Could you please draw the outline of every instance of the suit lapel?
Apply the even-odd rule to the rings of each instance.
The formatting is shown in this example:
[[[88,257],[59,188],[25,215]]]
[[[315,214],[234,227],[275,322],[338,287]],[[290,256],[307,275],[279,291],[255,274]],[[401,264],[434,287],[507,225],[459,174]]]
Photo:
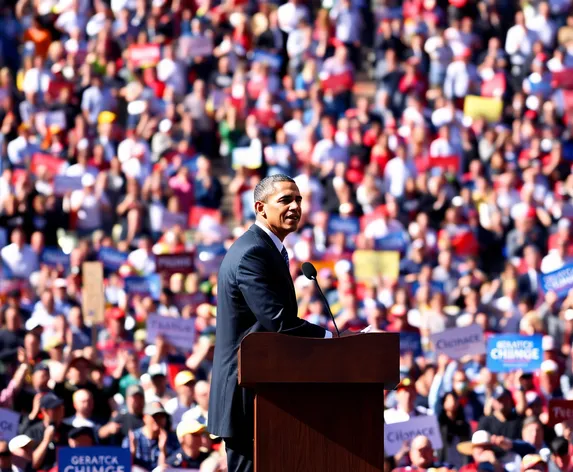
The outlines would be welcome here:
[[[296,302],[296,296],[293,281],[289,269],[286,264],[282,256],[279,252],[277,247],[268,235],[260,228],[254,224],[250,227],[250,231],[252,231],[270,248],[277,266],[278,266],[286,278],[289,282],[289,286],[291,290],[291,294]]]

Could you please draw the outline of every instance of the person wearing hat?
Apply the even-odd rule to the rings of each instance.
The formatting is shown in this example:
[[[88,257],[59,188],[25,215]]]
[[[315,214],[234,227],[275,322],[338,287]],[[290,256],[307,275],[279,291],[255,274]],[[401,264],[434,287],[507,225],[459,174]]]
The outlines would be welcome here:
[[[176,398],[176,394],[171,389],[168,384],[165,365],[161,364],[151,364],[148,369],[147,373],[151,380],[151,387],[145,391],[145,400],[147,404],[153,401],[158,401],[165,405],[171,399]],[[156,339],[156,348],[159,343]]]
[[[177,396],[167,401],[165,405],[166,411],[171,415],[173,427],[176,427],[181,420],[183,414],[191,408],[194,402],[194,389],[196,381],[195,376],[190,370],[184,370],[175,375],[174,384]]]
[[[492,413],[489,415],[481,417],[478,424],[478,429],[490,432],[492,434],[505,437],[511,439],[517,439],[521,437],[522,418],[515,413],[514,408],[514,402],[511,392],[501,386],[497,386],[494,390],[490,399],[491,403]]]
[[[64,200],[64,206],[77,216],[76,221],[76,230],[79,236],[88,236],[98,229],[103,227],[103,212],[111,209],[110,205],[105,193],[96,189],[96,179],[91,173],[85,173],[81,179],[82,189],[73,191],[69,198]]]
[[[159,402],[153,402],[147,404],[144,410],[144,425],[140,428],[129,433],[128,437],[125,437],[122,443],[122,448],[129,448],[131,452],[133,464],[147,470],[151,470],[158,466],[160,462],[164,464],[169,456],[177,450],[179,446],[176,435],[168,431],[168,414]]]
[[[69,447],[75,448],[84,447],[90,447],[94,446],[95,442],[95,433],[93,428],[89,426],[79,426],[71,429],[68,434],[68,443]]]
[[[46,470],[52,468],[57,462],[56,451],[56,447],[68,445],[68,435],[71,427],[63,422],[64,416],[64,401],[52,392],[48,392],[41,397],[40,404],[41,420],[27,429],[24,433],[32,439],[37,445],[33,453],[33,458],[32,465],[35,470]]]
[[[207,424],[208,418],[208,411],[210,391],[210,385],[207,381],[201,380],[196,383],[194,390],[194,397],[196,404],[185,413],[182,417],[182,421],[186,421],[188,419],[193,419],[203,424]]]
[[[29,436],[21,434],[16,436],[9,441],[8,446],[10,452],[12,456],[12,460],[13,468],[15,465],[17,472],[25,472],[30,471],[33,457],[33,452],[35,444]]]
[[[165,465],[172,468],[193,469],[199,469],[203,461],[209,457],[211,453],[202,450],[203,437],[207,432],[206,426],[194,420],[189,420],[180,422],[176,430],[177,438],[181,446],[172,454],[167,459]]]
[[[521,465],[521,472],[531,471],[548,472],[548,467],[547,462],[538,454],[529,454],[522,458]]]
[[[551,359],[547,359],[542,362],[540,370],[539,381],[539,387],[542,394],[546,400],[565,398],[560,384],[561,376],[557,362]]]
[[[115,416],[110,422],[103,426],[98,431],[98,435],[100,439],[107,439],[110,444],[115,445],[120,445],[124,438],[128,436],[130,431],[134,431],[140,428],[144,425],[143,418],[143,414],[145,405],[143,388],[139,385],[131,385],[126,389],[125,398],[126,412]]]

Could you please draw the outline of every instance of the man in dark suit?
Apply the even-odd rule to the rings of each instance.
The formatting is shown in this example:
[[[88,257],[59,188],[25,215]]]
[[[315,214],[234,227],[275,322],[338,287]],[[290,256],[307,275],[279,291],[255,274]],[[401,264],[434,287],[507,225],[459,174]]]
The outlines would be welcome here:
[[[299,318],[294,286],[288,267],[288,254],[282,242],[288,234],[296,231],[301,217],[301,197],[298,187],[290,177],[280,174],[265,178],[256,187],[254,192],[256,223],[231,246],[220,267],[217,286],[218,298],[216,340],[208,421],[208,431],[225,439],[229,472],[247,472],[253,470],[254,398],[252,391],[238,387],[238,349],[244,336],[256,332],[275,332],[304,337],[331,337],[332,333]]]

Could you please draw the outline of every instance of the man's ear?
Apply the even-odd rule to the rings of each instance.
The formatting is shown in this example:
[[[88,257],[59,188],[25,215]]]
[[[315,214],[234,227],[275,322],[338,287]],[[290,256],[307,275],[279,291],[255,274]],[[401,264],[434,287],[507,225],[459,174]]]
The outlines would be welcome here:
[[[258,216],[260,214],[261,216],[266,217],[266,215],[264,209],[264,203],[260,201],[256,201],[255,204],[255,212]]]

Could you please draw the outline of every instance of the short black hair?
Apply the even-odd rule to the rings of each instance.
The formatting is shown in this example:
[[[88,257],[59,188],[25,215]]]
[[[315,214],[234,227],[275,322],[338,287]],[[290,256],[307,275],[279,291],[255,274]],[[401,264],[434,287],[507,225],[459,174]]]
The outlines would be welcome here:
[[[569,442],[565,438],[561,437],[556,437],[550,444],[550,449],[552,454],[556,456],[564,456],[568,454],[569,448]]]
[[[254,201],[257,202],[257,201],[266,202],[269,196],[273,194],[275,190],[274,185],[280,182],[286,182],[295,183],[295,181],[290,177],[284,174],[274,174],[263,179],[257,184],[254,190]]]

